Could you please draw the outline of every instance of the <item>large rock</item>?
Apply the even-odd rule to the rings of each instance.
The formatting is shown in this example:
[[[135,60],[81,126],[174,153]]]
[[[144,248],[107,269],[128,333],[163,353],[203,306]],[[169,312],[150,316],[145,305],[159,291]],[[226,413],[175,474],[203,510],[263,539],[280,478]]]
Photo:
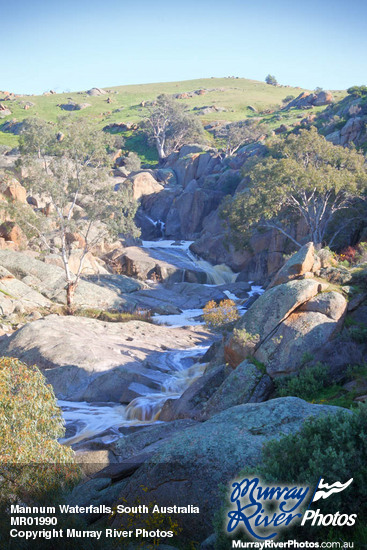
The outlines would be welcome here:
[[[238,271],[242,270],[251,259],[252,255],[248,250],[238,250],[230,243],[225,243],[224,235],[223,222],[220,216],[219,208],[209,213],[203,220],[203,228],[199,238],[190,246],[193,252],[204,259],[214,264],[221,263],[225,263],[230,266],[233,270]],[[251,281],[251,276],[245,278]],[[257,277],[252,277],[253,280]]]
[[[63,269],[54,265],[50,265],[35,259],[27,254],[8,250],[0,250],[0,264],[18,279],[50,300],[63,304],[66,302],[65,281],[65,274]],[[115,286],[111,290],[111,285],[107,282],[99,284],[95,284],[85,280],[81,280],[77,288],[74,301],[75,305],[80,307],[117,308],[124,306],[127,302],[126,298],[122,296],[123,291]],[[126,286],[126,292],[130,292],[141,287],[139,283],[128,278],[121,276],[121,286]],[[126,279],[126,285],[123,284]]]
[[[340,131],[340,143],[343,147],[351,143],[358,143],[359,138],[363,131],[365,127],[365,121],[360,117],[351,117],[347,122],[344,127]]]
[[[217,208],[223,196],[222,193],[206,190],[199,188],[194,179],[191,186],[190,183],[183,194],[181,194],[174,203],[167,215],[166,226],[165,230],[166,236],[174,238],[179,234],[182,238],[190,239],[202,229],[202,224],[204,219],[209,213]]]
[[[346,311],[347,303],[343,295],[339,292],[333,291],[325,292],[318,295],[301,306],[298,311],[303,312],[316,312],[328,316],[331,320],[338,321],[343,316]]]
[[[25,188],[14,178],[8,178],[2,182],[1,181],[0,187],[0,191],[3,196],[13,201],[21,202],[22,204],[26,203],[26,199],[27,193]]]
[[[154,449],[155,450],[179,431],[195,425],[195,421],[188,419],[183,419],[168,423],[164,422],[149,426],[143,428],[134,433],[130,433],[124,437],[119,438],[111,447],[114,455],[118,457],[119,462],[134,456],[142,452],[150,452]]]
[[[164,421],[172,421],[178,419],[190,418],[196,420],[202,419],[202,414],[203,408],[210,398],[223,383],[228,372],[224,365],[221,365],[204,374],[191,384],[185,391],[179,399],[168,399],[163,406],[159,416],[159,420]]]
[[[255,403],[265,401],[269,396],[273,388],[273,385],[270,377],[253,364],[245,360],[231,372],[218,389],[210,398],[204,406],[203,414],[203,418],[208,418],[222,411],[237,405],[248,403]]]
[[[340,329],[342,320],[347,308],[347,302],[343,296],[336,292],[327,292],[317,296],[304,304],[286,318],[268,338],[265,342],[261,344],[255,353],[255,357],[266,365],[268,374],[272,377],[292,373],[300,368],[305,353],[312,354],[323,347],[336,333]]]
[[[116,271],[124,274],[130,277],[135,277],[142,280],[152,279],[156,281],[182,282],[182,281],[203,283],[207,283],[207,276],[204,270],[199,267],[194,266],[187,256],[176,254],[174,250],[172,252],[158,249],[144,249],[132,246],[124,249],[123,253],[120,251],[110,253],[105,257],[108,264]]]
[[[315,99],[313,101],[313,105],[316,106],[320,106],[327,105],[333,103],[334,99],[332,94],[330,91],[326,91],[322,90],[317,94]]]
[[[243,316],[236,325],[237,335],[230,337],[225,346],[225,355],[226,359],[232,366],[236,366],[247,357],[254,354],[256,349],[267,339],[288,316],[302,304],[317,295],[321,288],[320,283],[310,279],[296,280],[276,286],[268,290],[262,295],[255,302]]]
[[[149,388],[159,390],[161,377],[157,376],[157,370],[150,369],[147,360],[151,354],[169,349],[191,348],[203,338],[199,332],[163,327],[139,321],[132,321],[125,323],[110,323],[79,317],[50,315],[46,318],[26,325],[11,336],[0,342],[0,355],[17,357],[28,364],[36,364],[42,369],[49,383],[53,385],[56,396],[61,399],[76,401],[119,401],[122,394],[134,382],[141,383]]]
[[[158,193],[165,188],[159,183],[155,179],[150,172],[140,172],[135,175],[130,176],[129,180],[132,182],[133,196],[134,199],[137,200],[145,195],[150,195],[154,193]]]
[[[154,288],[145,289],[135,292],[131,297],[131,301],[136,303],[136,306],[144,309],[148,309],[156,313],[164,314],[167,313],[178,313],[183,310],[203,308],[209,301],[213,300],[217,302],[227,299],[227,296],[218,288],[201,284],[183,282],[179,283],[160,285]]]
[[[0,237],[3,238],[7,242],[14,243],[14,248],[17,249],[20,247],[25,246],[27,242],[26,238],[20,227],[14,222],[6,221],[0,225]]]
[[[277,273],[269,286],[269,288],[289,281],[312,271],[315,259],[315,252],[313,243],[309,242],[303,246],[294,254],[292,256]]]
[[[103,274],[105,275],[109,273],[105,266],[103,261],[96,257],[89,251],[84,257],[83,263],[82,274],[83,275]],[[83,254],[83,250],[76,250],[71,253],[69,260],[69,265],[71,272],[75,274],[79,271],[80,263],[81,258]],[[63,268],[63,264],[61,256],[58,254],[48,254],[44,259],[45,264],[55,265]]]
[[[24,312],[31,312],[38,308],[47,308],[51,306],[51,302],[41,294],[17,279],[8,271],[0,265],[0,311],[2,315],[9,315],[15,311]]]
[[[194,532],[196,540],[202,540],[213,532],[213,517],[223,504],[223,495],[219,486],[226,486],[242,471],[247,468],[255,468],[262,461],[262,446],[270,439],[297,432],[307,418],[328,414],[335,414],[340,408],[310,404],[298,398],[287,397],[256,404],[247,404],[233,407],[196,426],[181,431],[160,447],[159,451],[132,475],[123,487],[119,497],[126,500],[127,505],[137,502],[144,503],[158,502],[160,506],[171,506],[177,504],[177,495],[184,495],[184,500],[179,505],[191,504],[200,507],[200,514],[177,516],[178,522],[183,529],[182,537],[191,539]],[[117,527],[123,519],[117,515],[114,519],[113,526]]]
[[[329,91],[323,91],[323,90],[317,93],[306,92],[302,92],[299,96],[286,105],[284,110],[288,110],[292,108],[300,109],[305,108],[309,108],[313,106],[319,106],[331,104],[334,100],[332,93]]]
[[[108,93],[104,90],[99,88],[94,87],[86,92],[89,96],[99,96],[107,94]]]
[[[181,191],[179,188],[174,188],[172,189],[166,188],[161,191],[150,195],[146,195],[142,196],[141,200],[141,204],[144,212],[147,216],[155,221],[159,220],[165,222],[167,218],[168,213],[177,197],[180,195]]]

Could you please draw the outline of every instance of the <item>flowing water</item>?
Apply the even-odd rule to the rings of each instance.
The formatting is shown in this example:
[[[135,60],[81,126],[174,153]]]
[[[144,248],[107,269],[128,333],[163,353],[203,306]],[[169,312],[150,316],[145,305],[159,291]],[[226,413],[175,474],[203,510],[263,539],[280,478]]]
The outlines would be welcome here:
[[[206,274],[207,283],[217,285],[234,282],[236,278],[237,274],[232,271],[229,267],[224,264],[219,264],[215,266],[204,260],[195,256],[189,248],[193,241],[183,241],[162,240],[158,241],[142,241],[142,248],[149,249],[151,255],[157,259],[170,263],[184,270],[195,270]]]
[[[107,444],[112,442],[122,436],[121,429],[136,426],[146,425],[159,421],[159,414],[166,400],[179,398],[182,394],[204,371],[205,364],[197,362],[209,347],[198,346],[192,349],[169,351],[160,355],[159,363],[156,365],[158,378],[161,382],[159,390],[144,394],[139,387],[141,395],[133,400],[127,405],[122,405],[114,403],[92,403],[59,401],[66,424],[67,432],[62,442],[68,445],[75,445],[83,441],[98,438],[102,443]],[[203,271],[206,275],[207,285],[213,286],[229,284],[235,281],[237,275],[227,266],[223,264],[214,266],[194,255],[189,248],[192,242],[188,241],[143,241],[142,247],[149,250],[151,255],[160,260],[173,264],[183,270]],[[163,323],[172,327],[195,326],[203,323],[202,317],[203,309],[191,309],[175,315],[153,315],[155,323]],[[223,291],[229,298],[238,303],[239,312],[245,311],[244,307],[240,305],[237,296],[228,290]],[[252,286],[248,296],[262,293],[263,289],[258,286]]]
[[[158,421],[159,413],[167,399],[176,399],[182,395],[186,388],[202,374],[206,365],[197,361],[207,350],[209,346],[198,346],[194,348],[168,352],[164,354],[157,365],[157,374],[160,373],[162,379],[159,390],[136,398],[127,405],[122,405],[114,403],[98,403],[72,402],[59,400],[58,404],[62,409],[67,428],[65,437],[60,442],[69,445],[74,445],[84,440],[92,439],[97,436],[102,443],[107,444],[112,442],[122,436],[119,429],[148,424]]]

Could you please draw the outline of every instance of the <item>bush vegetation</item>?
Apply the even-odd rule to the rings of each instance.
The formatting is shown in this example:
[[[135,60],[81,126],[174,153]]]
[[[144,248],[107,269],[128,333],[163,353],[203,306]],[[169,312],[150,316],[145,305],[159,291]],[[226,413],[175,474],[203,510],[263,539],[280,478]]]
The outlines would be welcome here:
[[[65,433],[61,410],[58,408],[52,387],[46,383],[43,375],[36,366],[29,367],[17,359],[2,356],[0,360],[0,506],[19,499],[24,503],[40,499],[46,491],[57,491],[67,486],[78,478],[79,472],[74,463],[74,452],[68,447],[61,445],[58,441]]]
[[[300,370],[298,374],[294,376],[287,376],[279,378],[275,380],[276,389],[278,397],[293,396],[308,400],[315,399],[324,388],[328,385],[327,382],[328,368],[320,363],[316,364],[317,365]]]
[[[338,510],[342,514],[358,514],[356,527],[340,527],[296,526],[282,530],[275,541],[293,540],[302,541],[352,541],[360,543],[367,543],[367,487],[365,482],[367,473],[367,441],[365,435],[367,428],[367,404],[362,404],[353,411],[341,411],[333,414],[313,417],[306,420],[298,432],[268,441],[263,446],[262,461],[256,469],[247,467],[239,473],[237,477],[259,477],[263,484],[293,486],[309,486],[311,496],[321,476],[329,484],[339,481],[344,483],[353,478],[351,487],[342,492],[333,494],[330,499],[318,501],[314,507],[320,509],[321,514],[335,514]],[[226,550],[231,547],[231,539],[246,541],[252,540],[245,531],[237,532],[232,536],[225,533],[226,515],[227,506],[224,504],[217,514],[213,523],[216,534],[216,550]],[[228,487],[222,487],[223,503],[228,496]],[[309,499],[306,499],[305,508],[309,505]],[[356,548],[365,548],[362,544]]]
[[[268,85],[277,86],[278,84],[276,77],[273,75],[268,74],[265,79],[265,81]]]
[[[367,429],[367,405],[363,404],[356,410],[312,418],[306,421],[298,433],[283,437],[279,440],[273,440],[266,444],[263,451],[263,462],[258,473],[268,483],[304,484],[314,487],[321,476],[328,483],[339,481],[343,483],[353,478],[353,484],[351,489],[332,495],[332,510],[330,509],[331,499],[318,501],[317,506],[325,515],[335,511],[351,514],[358,513],[357,529],[343,528],[331,528],[336,541],[336,535],[344,539],[359,542],[367,542],[365,527],[367,519],[367,440],[365,436]],[[321,535],[324,541],[327,529],[314,527],[302,527],[297,534],[311,540],[317,540]],[[289,530],[286,537],[290,537]]]
[[[239,319],[239,315],[236,304],[232,300],[228,299],[220,301],[219,305],[213,300],[209,301],[205,306],[203,310],[203,314],[205,323],[208,328],[221,331],[221,330],[225,329],[232,323]]]
[[[347,89],[347,93],[352,96],[358,98],[362,97],[367,95],[367,86],[363,85],[361,86],[353,86]]]

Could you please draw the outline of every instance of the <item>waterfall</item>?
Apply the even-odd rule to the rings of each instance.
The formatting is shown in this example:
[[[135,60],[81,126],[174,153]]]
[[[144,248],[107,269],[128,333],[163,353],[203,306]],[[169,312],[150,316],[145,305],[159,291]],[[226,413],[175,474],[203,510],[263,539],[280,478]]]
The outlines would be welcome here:
[[[206,273],[207,279],[207,284],[220,285],[235,282],[237,275],[229,267],[224,264],[213,265],[205,260],[200,258],[193,254],[189,248],[193,241],[185,241],[160,240],[156,241],[142,241],[143,248],[151,250],[158,258],[172,264],[182,266],[184,278],[185,269],[188,270],[192,269]]]
[[[169,367],[158,391],[153,391],[149,394],[136,397],[126,406],[113,403],[94,403],[59,401],[58,405],[62,408],[64,418],[67,423],[67,434],[60,442],[69,445],[74,445],[88,439],[92,439],[99,436],[103,443],[110,443],[118,439],[121,435],[119,428],[153,423],[158,420],[159,414],[166,400],[179,398],[182,394],[203,372],[206,365],[196,360],[205,353],[209,346],[197,346],[196,348],[172,351],[162,354],[162,363],[164,370]]]

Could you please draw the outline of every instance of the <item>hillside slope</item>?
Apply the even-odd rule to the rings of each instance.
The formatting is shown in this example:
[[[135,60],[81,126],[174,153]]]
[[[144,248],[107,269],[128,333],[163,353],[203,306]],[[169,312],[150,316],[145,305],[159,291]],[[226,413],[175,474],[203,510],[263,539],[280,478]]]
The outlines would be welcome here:
[[[57,94],[50,93],[39,96],[15,96],[11,94],[7,96],[6,92],[0,92],[0,103],[11,112],[0,111],[0,144],[15,147],[19,138],[13,133],[14,129],[9,130],[8,121],[21,122],[24,118],[35,116],[51,121],[56,121],[57,117],[67,113],[73,103],[79,105],[88,104],[84,109],[72,111],[73,116],[89,116],[100,127],[115,123],[136,123],[143,119],[146,114],[144,102],[152,100],[162,93],[177,95],[187,105],[189,110],[196,113],[205,125],[221,119],[230,122],[256,116],[264,120],[271,130],[282,123],[289,124],[304,116],[304,111],[293,110],[289,112],[279,111],[283,105],[282,100],[288,96],[296,97],[305,90],[286,86],[271,86],[258,81],[236,78],[211,78],[188,81],[124,86],[105,88],[103,95],[90,95],[86,91]],[[138,139],[126,144],[127,148],[136,149],[141,155],[144,149]],[[334,98],[338,100],[345,96],[345,92],[333,92]],[[322,111],[325,107],[314,107],[306,114]],[[146,160],[154,160],[154,155],[150,154]],[[129,133],[124,137],[132,137]]]

